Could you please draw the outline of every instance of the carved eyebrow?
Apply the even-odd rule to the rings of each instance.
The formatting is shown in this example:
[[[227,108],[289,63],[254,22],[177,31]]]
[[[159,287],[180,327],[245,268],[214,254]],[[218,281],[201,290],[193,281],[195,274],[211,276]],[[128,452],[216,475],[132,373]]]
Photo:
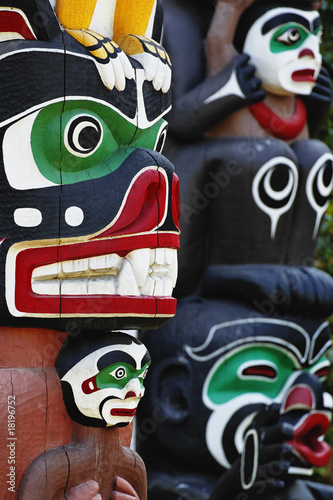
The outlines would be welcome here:
[[[290,13],[285,13],[276,16],[265,23],[262,29],[262,34],[264,35],[274,28],[283,24],[294,22],[303,26],[309,31],[315,31],[316,28],[321,25],[320,15],[313,21],[311,26],[309,21],[304,17],[296,14]]]

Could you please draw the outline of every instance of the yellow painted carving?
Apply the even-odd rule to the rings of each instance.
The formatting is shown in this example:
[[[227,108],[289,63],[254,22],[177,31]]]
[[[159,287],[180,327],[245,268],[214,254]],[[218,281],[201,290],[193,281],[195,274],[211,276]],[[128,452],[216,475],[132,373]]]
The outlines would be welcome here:
[[[96,33],[82,30],[68,30],[68,33],[80,43],[86,47],[89,47],[96,46],[98,42],[98,39],[103,41],[103,37]]]
[[[119,44],[127,34],[145,35],[147,30],[148,26],[155,4],[156,0],[118,0],[116,5],[114,22],[113,39]],[[132,53],[138,53],[136,50]]]
[[[121,45],[120,43],[120,48],[128,55],[132,55],[142,53],[144,52],[143,46],[141,41],[135,37],[130,35],[127,36],[122,38]]]
[[[79,29],[88,29],[90,25],[94,12],[96,6],[97,0],[77,0],[73,1],[65,0],[57,0],[56,9],[56,13],[59,20],[61,24],[64,28]]]

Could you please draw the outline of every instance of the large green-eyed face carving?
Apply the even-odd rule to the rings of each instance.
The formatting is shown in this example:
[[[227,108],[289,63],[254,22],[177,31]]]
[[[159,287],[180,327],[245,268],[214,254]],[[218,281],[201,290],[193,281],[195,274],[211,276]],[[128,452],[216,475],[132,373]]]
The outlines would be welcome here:
[[[190,357],[201,363],[212,363],[204,382],[202,393],[203,402],[212,412],[207,422],[206,431],[206,442],[208,450],[217,462],[225,468],[229,468],[242,452],[245,434],[258,411],[265,406],[275,404],[280,406],[280,420],[292,423],[295,433],[300,432],[301,426],[305,421],[311,440],[302,434],[292,445],[297,451],[302,450],[297,459],[301,456],[299,467],[303,467],[307,476],[313,465],[324,465],[329,460],[331,452],[329,446],[319,438],[323,437],[330,425],[332,404],[332,397],[323,391],[321,383],[325,381],[328,375],[330,363],[325,355],[330,345],[326,327],[326,323],[316,326],[316,331],[310,336],[308,332],[298,324],[280,319],[246,319],[213,326],[210,331],[205,342],[200,346],[186,348]],[[243,328],[247,334],[242,333]]]
[[[52,22],[51,42],[35,39],[3,41],[0,48],[1,84],[5,98],[0,103],[0,137],[2,141],[2,156],[0,160],[0,197],[3,205],[0,211],[0,268],[0,312],[4,322],[52,327],[64,327],[69,317],[92,328],[132,328],[150,321],[158,323],[175,314],[176,301],[171,297],[177,274],[176,252],[179,244],[179,194],[178,181],[168,160],[160,154],[166,131],[166,122],[162,119],[170,105],[170,96],[154,89],[141,67],[132,68],[133,78],[127,78],[124,90],[105,86],[91,53],[68,33],[62,32],[51,8],[48,19]],[[10,18],[19,13],[10,9],[5,12]]]

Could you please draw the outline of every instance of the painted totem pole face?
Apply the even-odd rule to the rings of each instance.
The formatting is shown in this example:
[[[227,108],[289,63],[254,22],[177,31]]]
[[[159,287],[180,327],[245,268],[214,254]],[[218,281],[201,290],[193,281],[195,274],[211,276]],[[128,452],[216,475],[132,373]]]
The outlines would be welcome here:
[[[317,11],[305,11],[292,8],[280,7],[268,11],[254,22],[247,35],[243,50],[251,56],[251,60],[256,67],[258,77],[262,80],[263,88],[269,92],[281,95],[296,94],[310,94],[314,86],[321,67],[320,45],[322,32],[321,20]]]
[[[135,415],[138,404],[145,391],[143,384],[150,364],[150,356],[145,346],[128,335],[118,332],[104,335],[103,347],[99,347],[100,342],[98,337],[94,343],[94,338],[89,338],[87,347],[83,350],[82,346],[86,342],[80,338],[74,340],[73,345],[65,346],[58,357],[56,365],[61,381],[66,406],[69,416],[75,421],[81,424],[98,427],[115,426],[123,426],[129,424]],[[68,353],[72,356],[71,366],[68,370],[68,365],[65,360],[70,359]],[[79,360],[80,352],[84,352],[84,357]]]
[[[217,462],[228,469],[242,451],[245,433],[257,412],[266,405],[276,403],[280,405],[280,417],[278,421],[291,423],[294,429],[294,436],[290,443],[293,448],[295,473],[302,468],[304,476],[312,473],[312,466],[322,466],[329,462],[331,454],[330,448],[322,439],[329,427],[332,415],[332,397],[323,391],[321,383],[327,377],[330,364],[325,355],[330,343],[325,323],[321,325],[311,334],[299,325],[290,321],[269,319],[244,319],[218,325],[211,328],[206,341],[202,346],[185,348],[190,357],[200,362],[216,359],[205,380],[202,396],[205,406],[213,411],[206,426],[206,441],[208,449]],[[226,335],[231,341],[212,351],[210,347],[216,338]],[[239,333],[241,329],[253,332],[239,340]],[[289,342],[290,334],[293,338],[293,343]]]
[[[2,318],[19,324],[40,321],[48,326],[62,318],[115,318],[111,328],[132,326],[149,318],[154,322],[175,314],[175,301],[171,296],[177,273],[176,250],[178,246],[178,181],[169,162],[160,153],[167,126],[161,116],[169,109],[169,96],[155,90],[138,63],[133,62],[132,78],[127,78],[124,90],[106,88],[102,68],[121,55],[113,47],[109,39],[98,36],[94,39],[99,48],[98,57],[61,28],[52,8],[47,2],[24,2],[18,0],[0,8],[0,56],[2,99],[0,103],[0,134],[2,145],[1,169],[0,256],[0,305]],[[100,58],[101,52],[106,56],[105,62]],[[37,15],[40,23],[34,24]]]

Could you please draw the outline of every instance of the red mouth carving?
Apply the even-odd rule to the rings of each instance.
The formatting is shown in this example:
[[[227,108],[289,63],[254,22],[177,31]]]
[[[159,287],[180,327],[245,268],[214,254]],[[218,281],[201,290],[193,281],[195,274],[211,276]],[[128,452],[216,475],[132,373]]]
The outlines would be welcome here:
[[[168,184],[165,171],[151,167],[140,172],[128,190],[118,214],[110,224],[100,232],[86,237],[64,240],[59,245],[57,240],[51,241],[43,246],[42,242],[27,242],[26,248],[20,249],[12,260],[15,269],[12,275],[20,276],[20,280],[15,283],[14,297],[9,302],[9,308],[14,316],[52,317],[68,317],[72,316],[83,317],[91,316],[136,317],[172,317],[176,311],[176,300],[167,295],[158,297],[144,294],[140,296],[109,294],[42,294],[35,293],[32,289],[32,277],[34,270],[46,265],[114,254],[123,257],[134,250],[145,248],[153,249],[158,248],[178,249],[179,245],[179,232],[177,228],[173,231],[162,231],[158,229],[163,223],[168,210]],[[171,208],[174,218],[178,213],[179,198],[173,199]],[[173,193],[177,195],[178,178],[174,176]],[[179,220],[174,220],[176,227]]]
[[[136,413],[136,408],[132,409],[118,408],[115,408],[111,409],[110,413],[112,416],[127,417],[134,417]]]
[[[305,69],[303,70],[298,70],[293,72],[292,75],[292,80],[296,82],[311,82],[315,83],[315,77],[314,79],[315,71],[311,69]]]
[[[325,442],[318,439],[325,435],[330,425],[330,421],[327,415],[320,413],[313,413],[308,415],[294,431],[294,438],[288,442],[299,454],[304,459],[312,465],[317,467],[321,467],[327,464],[331,457],[331,447]]]
[[[0,9],[0,33],[17,33],[21,35],[24,39],[29,40],[36,40],[36,37],[29,26],[23,16],[19,11],[9,10],[4,10]]]

